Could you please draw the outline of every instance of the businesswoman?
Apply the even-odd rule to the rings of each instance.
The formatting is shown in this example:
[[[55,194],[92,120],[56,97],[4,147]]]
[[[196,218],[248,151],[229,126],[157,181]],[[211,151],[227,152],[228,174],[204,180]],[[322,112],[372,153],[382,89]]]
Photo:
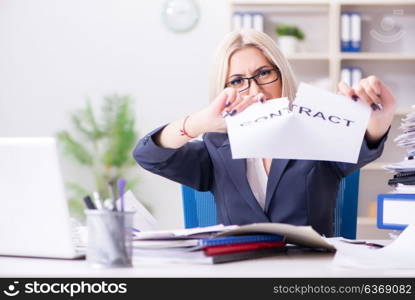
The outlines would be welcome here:
[[[288,62],[270,37],[263,33],[251,30],[229,33],[218,49],[211,74],[211,103],[205,108],[154,130],[140,140],[133,153],[135,160],[146,170],[201,191],[210,191],[214,194],[217,210],[218,221],[226,225],[260,222],[279,222],[297,225],[310,225],[321,234],[331,236],[333,232],[333,219],[336,197],[341,178],[379,157],[383,150],[383,146],[395,111],[395,99],[386,86],[374,76],[363,79],[352,88],[343,83],[339,83],[339,92],[355,100],[359,98],[373,108],[357,164],[339,162],[264,158],[260,159],[232,159],[230,145],[223,116],[227,113],[231,117],[247,108],[251,104],[281,97],[288,97],[292,102],[296,92],[296,85],[293,74]],[[190,141],[203,133],[203,140]]]

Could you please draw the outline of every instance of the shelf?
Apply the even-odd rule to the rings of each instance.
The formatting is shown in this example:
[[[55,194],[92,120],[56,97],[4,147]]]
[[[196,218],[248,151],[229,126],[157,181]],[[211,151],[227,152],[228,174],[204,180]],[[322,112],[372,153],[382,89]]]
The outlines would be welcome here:
[[[258,1],[252,0],[234,0],[236,1],[231,1],[231,5],[292,5],[328,5],[332,4],[349,5],[357,5],[359,6],[374,5],[378,6],[383,5],[387,6],[406,5],[412,5],[414,4],[413,0],[399,0],[395,1],[385,0],[262,0]]]
[[[370,5],[379,6],[396,6],[394,7],[401,5],[413,5],[415,1],[411,0],[398,0],[394,1],[386,0],[338,0],[332,2],[337,2],[341,5],[346,5],[367,6],[372,6]]]
[[[341,53],[340,55],[340,59],[345,60],[396,60],[401,61],[414,60],[415,62],[415,54],[395,53],[377,53],[365,52],[361,52],[359,53]]]
[[[261,6],[265,5],[294,6],[307,6],[318,5],[316,6],[325,5],[329,5],[330,0],[286,0],[282,1],[276,0],[263,0],[259,1],[247,0],[237,0],[231,2],[231,5],[256,5]]]

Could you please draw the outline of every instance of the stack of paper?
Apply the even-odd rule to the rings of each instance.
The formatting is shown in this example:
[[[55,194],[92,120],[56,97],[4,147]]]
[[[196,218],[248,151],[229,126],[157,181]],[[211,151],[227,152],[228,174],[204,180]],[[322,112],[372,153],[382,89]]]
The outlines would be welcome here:
[[[178,231],[161,231],[144,232],[137,235],[133,241],[134,260],[160,260],[172,262],[203,263],[213,264],[257,258],[279,254],[286,251],[286,243],[322,250],[334,251],[334,247],[328,243],[316,232],[309,226],[299,226],[277,223],[256,223],[256,224],[225,226],[221,225],[217,226],[182,230]]]
[[[415,161],[414,157],[415,151],[415,111],[409,113],[402,120],[400,129],[404,132],[394,140],[397,146],[405,148],[407,153],[406,157],[402,161],[384,166],[384,168],[394,173],[392,178],[388,180],[388,185],[393,186],[394,190],[389,193],[379,194],[377,198],[377,228],[384,229],[394,230],[394,235],[399,234],[399,230],[403,230],[410,224],[415,224]]]
[[[394,142],[395,142],[397,146],[405,148],[407,155],[401,162],[396,163],[385,166],[384,168],[391,171],[395,173],[392,179],[388,180],[388,184],[396,187],[396,192],[404,192],[404,193],[408,192],[415,193],[415,158],[414,160],[415,152],[415,111],[411,111],[404,119],[403,117],[400,128],[403,132],[402,134],[395,138]],[[415,108],[415,105],[412,107]]]
[[[401,234],[397,239],[387,246],[380,248],[370,248],[365,246],[346,243],[339,239],[328,239],[328,241],[336,247],[337,251],[333,261],[333,265],[337,266],[353,268],[370,269],[415,269],[415,257],[413,254],[413,250],[415,246],[415,225],[409,225]]]

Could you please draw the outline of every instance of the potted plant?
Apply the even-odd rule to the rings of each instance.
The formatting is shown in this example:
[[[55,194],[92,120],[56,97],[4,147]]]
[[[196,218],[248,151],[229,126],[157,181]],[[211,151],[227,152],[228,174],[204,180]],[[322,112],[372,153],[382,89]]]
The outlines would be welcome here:
[[[304,34],[302,30],[298,27],[294,25],[289,25],[285,24],[283,25],[277,26],[275,30],[278,36],[278,43],[281,51],[286,54],[291,54],[296,52],[297,51],[297,47],[298,41],[300,41],[304,40]]]
[[[137,181],[133,178],[128,178],[127,172],[129,167],[135,165],[134,159],[132,157],[132,151],[133,147],[137,141],[138,135],[134,128],[135,122],[132,105],[132,99],[127,96],[112,95],[105,97],[98,119],[88,99],[84,108],[74,112],[71,116],[72,123],[75,130],[72,134],[68,130],[64,130],[57,133],[59,144],[64,153],[74,160],[80,165],[88,168],[92,177],[94,178],[94,187],[88,188],[80,183],[67,183],[68,187],[72,192],[69,202],[72,214],[80,220],[84,219],[82,198],[87,194],[91,195],[96,190],[99,194],[101,199],[109,199],[111,194],[108,182],[121,177],[127,180],[126,190],[131,189]]]

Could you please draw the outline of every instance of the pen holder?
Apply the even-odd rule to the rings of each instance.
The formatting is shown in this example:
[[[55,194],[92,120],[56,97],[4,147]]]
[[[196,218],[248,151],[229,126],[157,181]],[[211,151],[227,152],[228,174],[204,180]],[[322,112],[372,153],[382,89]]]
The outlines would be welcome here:
[[[133,216],[135,212],[120,212],[105,210],[106,209],[98,210],[85,210],[87,218],[88,239],[86,255],[87,262],[96,267],[132,267],[132,232]]]

